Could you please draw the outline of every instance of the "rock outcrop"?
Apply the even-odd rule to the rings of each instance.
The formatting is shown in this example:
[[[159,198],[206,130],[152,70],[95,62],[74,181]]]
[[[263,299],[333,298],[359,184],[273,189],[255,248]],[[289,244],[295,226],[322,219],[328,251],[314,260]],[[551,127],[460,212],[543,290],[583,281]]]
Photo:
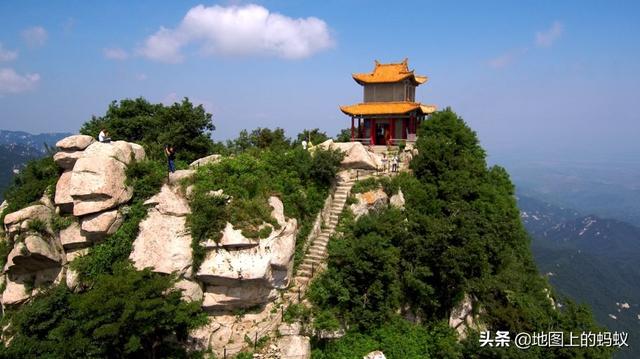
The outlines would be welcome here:
[[[186,227],[186,216],[191,212],[188,203],[179,186],[173,186],[165,184],[159,193],[145,202],[145,204],[152,206],[148,211],[147,217],[140,223],[140,232],[133,244],[133,250],[129,257],[136,268],[140,269],[149,267],[154,271],[167,274],[176,273],[185,277],[191,277],[192,263],[191,237]]]
[[[386,357],[382,351],[374,351],[367,354],[367,355],[362,358],[364,359],[386,359]]]
[[[362,193],[357,193],[354,195],[357,201],[356,203],[350,205],[350,209],[354,214],[356,219],[363,215],[367,214],[373,210],[377,211],[387,207],[389,200],[388,196],[382,189],[381,187],[376,190],[369,191]]]
[[[208,309],[233,308],[244,308],[262,304],[274,299],[277,293],[275,289],[282,289],[287,287],[291,278],[297,228],[297,220],[284,218],[282,202],[276,197],[270,197],[269,202],[273,208],[272,215],[280,224],[280,229],[274,229],[266,239],[256,240],[245,238],[229,224],[225,229],[222,241],[208,251],[196,278],[206,284],[203,306]]]
[[[452,309],[449,319],[449,326],[454,329],[455,329],[460,339],[465,339],[467,335],[467,329],[469,328],[477,331],[481,331],[485,330],[485,326],[479,322],[477,310],[474,306],[477,305],[477,301],[467,294],[465,294],[463,299],[457,306]]]
[[[3,272],[6,285],[2,297],[2,305],[19,305],[41,288],[54,283],[66,282],[71,289],[77,288],[77,275],[67,264],[74,259],[87,253],[89,247],[116,231],[122,222],[121,206],[132,198],[132,189],[126,186],[126,166],[134,160],[141,161],[145,156],[142,146],[122,141],[117,141],[110,143],[98,143],[91,136],[76,135],[60,140],[56,145],[59,150],[54,156],[54,161],[64,170],[56,185],[56,194],[53,203],[46,194],[38,203],[6,215],[4,219],[4,227],[6,231],[6,239],[12,247]],[[55,232],[51,224],[57,211],[63,214],[72,213],[74,217],[70,226]],[[30,224],[35,220],[41,221],[45,226],[37,226],[37,233]]]
[[[198,167],[210,164],[214,164],[220,162],[222,158],[222,156],[218,154],[212,154],[214,155],[207,156],[194,161],[188,166],[191,168],[198,168]]]
[[[377,170],[377,169],[382,168],[382,163],[380,157],[378,155],[364,147],[361,142],[334,142],[330,139],[318,145],[318,147],[325,149],[340,149],[345,155],[345,156],[341,163],[341,167],[347,169]]]
[[[405,200],[403,192],[400,190],[395,194],[390,197],[389,202],[391,206],[400,209],[404,209],[405,204]]]

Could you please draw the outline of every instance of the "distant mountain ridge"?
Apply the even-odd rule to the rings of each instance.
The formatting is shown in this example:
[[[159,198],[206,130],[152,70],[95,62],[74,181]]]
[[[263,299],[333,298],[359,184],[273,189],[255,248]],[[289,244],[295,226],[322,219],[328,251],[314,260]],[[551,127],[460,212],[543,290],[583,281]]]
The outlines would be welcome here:
[[[72,134],[68,133],[53,133],[31,134],[21,131],[14,131],[0,130],[0,202],[3,198],[4,192],[9,185],[14,174],[22,168],[27,161],[44,156],[47,152],[47,147],[54,147],[56,142]]]
[[[29,147],[31,147],[44,154],[47,146],[53,147],[58,140],[71,135],[71,133],[50,133],[32,134],[21,131],[14,131],[0,130],[0,145],[23,145]]]
[[[629,344],[633,349],[615,354],[620,358],[635,358],[640,346],[640,269],[637,264],[640,254],[640,228],[619,220],[602,218],[592,215],[583,215],[574,210],[559,207],[531,197],[519,195],[518,199],[522,221],[532,237],[532,250],[539,270],[546,275],[559,293],[566,295],[579,302],[583,302],[590,305],[597,320],[611,330],[624,331],[629,332]]]

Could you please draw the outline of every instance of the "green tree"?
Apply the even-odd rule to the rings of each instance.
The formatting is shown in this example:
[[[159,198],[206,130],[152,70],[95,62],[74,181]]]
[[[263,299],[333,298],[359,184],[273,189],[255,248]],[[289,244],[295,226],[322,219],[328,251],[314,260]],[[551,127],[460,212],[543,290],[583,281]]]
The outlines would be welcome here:
[[[351,130],[350,128],[347,128],[340,130],[340,132],[336,135],[335,140],[337,142],[350,142],[351,140]]]
[[[300,144],[305,139],[308,143],[310,140],[312,144],[316,145],[325,141],[329,138],[326,133],[317,128],[309,130],[305,130],[297,135],[296,144]]]
[[[187,161],[191,161],[209,154],[213,151],[214,143],[210,137],[215,128],[212,122],[212,115],[206,112],[202,105],[195,106],[186,98],[169,106],[161,104],[152,104],[143,98],[125,99],[118,102],[114,101],[110,104],[105,115],[100,117],[94,117],[83,125],[80,133],[96,137],[103,127],[110,132],[112,140],[124,140],[141,144],[145,147],[148,157],[152,159],[164,159],[163,149],[164,145],[173,145],[177,151],[177,159]]]

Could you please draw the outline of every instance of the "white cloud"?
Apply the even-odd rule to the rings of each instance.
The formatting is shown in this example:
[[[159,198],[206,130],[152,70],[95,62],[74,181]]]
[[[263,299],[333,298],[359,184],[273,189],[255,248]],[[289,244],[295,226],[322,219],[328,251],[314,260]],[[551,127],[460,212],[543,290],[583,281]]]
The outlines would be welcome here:
[[[43,27],[39,26],[28,28],[22,31],[22,37],[29,47],[38,47],[44,45],[48,37],[48,33]]]
[[[148,76],[144,73],[137,73],[135,76],[136,80],[143,81],[147,80]]]
[[[5,62],[12,61],[16,59],[18,55],[18,51],[12,51],[4,48],[2,43],[0,43],[0,62]]]
[[[115,60],[124,60],[128,58],[129,54],[124,50],[120,48],[104,48],[103,51],[104,56],[108,59]]]
[[[209,7],[199,5],[190,9],[177,27],[173,29],[162,27],[154,34],[148,37],[139,52],[147,58],[162,62],[175,63],[183,61],[182,48],[193,43],[206,55],[212,54],[238,56],[259,55],[274,56],[289,59],[297,59],[304,58],[331,47],[334,42],[324,21],[315,17],[299,18],[291,18],[278,13],[273,13],[260,5],[250,4],[242,6],[231,6],[225,7],[217,5]]]
[[[564,27],[562,23],[556,20],[549,29],[542,31],[536,32],[535,42],[537,46],[542,47],[548,47],[552,46],[555,41],[561,36],[564,30]]]
[[[40,75],[36,73],[20,75],[10,68],[0,68],[0,95],[15,93],[19,93],[31,90],[36,86],[40,79]]]
[[[520,49],[513,50],[491,59],[487,62],[489,66],[495,69],[500,69],[506,67],[512,63],[520,56],[525,54],[528,50],[528,48],[522,48]]]

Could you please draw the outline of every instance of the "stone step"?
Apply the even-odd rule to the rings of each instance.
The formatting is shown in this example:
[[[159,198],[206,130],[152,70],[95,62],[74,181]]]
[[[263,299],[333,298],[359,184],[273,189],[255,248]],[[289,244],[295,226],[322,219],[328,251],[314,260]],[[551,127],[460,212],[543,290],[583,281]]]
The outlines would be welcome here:
[[[309,275],[301,275],[296,277],[295,279],[296,283],[303,284],[303,285],[308,283],[310,279],[310,272]]]
[[[311,272],[311,271],[313,267],[314,274],[316,273],[321,266],[321,264],[319,263],[304,263],[300,265],[299,270],[301,270]]]
[[[329,241],[329,239],[317,239],[311,244],[310,248],[315,246],[316,247],[320,247],[324,248],[328,245]]]
[[[313,254],[309,253],[305,258],[309,258],[309,259],[321,261],[324,260],[324,256],[319,254]]]
[[[319,244],[314,244],[311,246],[310,246],[309,250],[314,250],[325,251],[326,249],[326,245],[317,243]]]
[[[326,251],[326,247],[320,248],[321,247],[317,247],[315,248],[309,248],[309,250],[307,254],[305,255],[324,255],[324,254]]]

